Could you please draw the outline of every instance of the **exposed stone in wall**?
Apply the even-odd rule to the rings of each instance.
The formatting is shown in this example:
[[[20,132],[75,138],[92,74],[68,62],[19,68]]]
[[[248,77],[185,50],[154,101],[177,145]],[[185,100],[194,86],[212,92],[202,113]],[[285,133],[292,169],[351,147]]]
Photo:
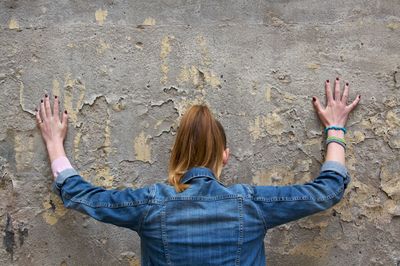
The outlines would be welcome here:
[[[139,187],[166,179],[169,154],[180,117],[191,104],[207,103],[225,127],[232,158],[223,173],[223,181],[228,184],[240,182],[262,185],[280,185],[307,182],[316,176],[323,161],[324,145],[322,129],[312,108],[311,98],[314,94],[324,100],[323,81],[337,77],[350,82],[351,98],[361,93],[361,104],[349,119],[347,164],[352,180],[342,202],[327,211],[271,230],[265,240],[269,265],[400,265],[400,249],[400,6],[397,0],[377,1],[241,1],[163,1],[16,1],[9,0],[0,2],[0,197],[0,227],[3,239],[0,254],[0,265],[140,265],[140,244],[138,236],[129,230],[100,223],[77,212],[66,210],[57,196],[50,192],[51,172],[45,148],[35,124],[34,109],[45,92],[60,97],[61,106],[70,114],[69,130],[65,146],[72,163],[87,180],[108,188]]]

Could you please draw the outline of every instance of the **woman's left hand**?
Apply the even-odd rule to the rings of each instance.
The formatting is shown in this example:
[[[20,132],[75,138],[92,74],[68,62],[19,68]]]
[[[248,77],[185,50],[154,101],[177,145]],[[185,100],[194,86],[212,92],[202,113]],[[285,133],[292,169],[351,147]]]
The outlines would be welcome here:
[[[51,109],[50,100],[48,95],[46,93],[45,98],[41,100],[40,108],[38,111],[36,108],[36,119],[47,148],[49,155],[51,161],[59,156],[65,156],[63,145],[66,136],[68,124],[67,125],[68,115],[66,110],[62,114],[62,118],[60,121],[59,106],[58,96],[54,96],[53,112]]]

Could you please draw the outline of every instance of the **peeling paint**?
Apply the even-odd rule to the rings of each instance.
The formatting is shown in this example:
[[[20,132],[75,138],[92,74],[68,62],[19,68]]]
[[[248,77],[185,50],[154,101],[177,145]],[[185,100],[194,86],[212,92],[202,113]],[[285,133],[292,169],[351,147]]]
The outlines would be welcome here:
[[[106,10],[104,10],[100,8],[101,9],[96,10],[95,15],[96,23],[97,21],[98,25],[102,26],[104,24],[104,20],[105,21],[108,14],[108,11]]]
[[[77,115],[81,107],[82,107],[86,89],[83,83],[78,79],[72,79],[71,75],[72,74],[69,73],[65,74],[64,89],[64,97],[63,95],[64,103],[64,107],[68,112],[69,117],[71,121],[75,124],[77,121]]]
[[[268,102],[272,101],[271,100],[271,87],[267,86],[265,90],[265,100]]]
[[[50,225],[54,225],[58,222],[60,218],[64,216],[68,211],[63,205],[63,203],[59,197],[55,194],[53,193],[49,193],[42,204],[44,210],[42,214],[42,216],[45,222]]]
[[[260,139],[260,138],[265,136],[265,132],[266,133],[273,136],[278,136],[282,134],[284,130],[284,128],[283,123],[281,118],[277,113],[273,112],[274,113],[271,113],[266,116],[256,116],[256,118],[252,121],[250,121],[250,126],[249,124],[248,130],[254,141],[255,140]]]
[[[164,36],[161,42],[161,47],[160,56],[162,63],[160,68],[161,68],[162,77],[161,78],[160,82],[165,85],[167,83],[168,79],[169,68],[168,63],[168,57],[171,51],[171,40],[175,39],[174,38],[173,36]]]
[[[8,27],[11,30],[19,30],[20,28],[18,21],[14,18],[12,18],[9,20]]]
[[[149,17],[145,19],[142,24],[144,26],[152,26],[156,25],[156,20],[154,18],[150,17]]]
[[[135,159],[138,160],[145,162],[150,162],[151,160],[151,147],[149,142],[148,137],[146,137],[144,132],[142,131],[134,140]]]

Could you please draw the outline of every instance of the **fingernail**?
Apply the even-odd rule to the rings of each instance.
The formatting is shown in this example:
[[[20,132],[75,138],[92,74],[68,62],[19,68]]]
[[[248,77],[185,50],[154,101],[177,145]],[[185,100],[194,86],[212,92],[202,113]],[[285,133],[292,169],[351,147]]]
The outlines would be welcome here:
[[[329,83],[329,80],[326,80],[327,83]]]
[[[349,86],[349,83],[346,83],[346,86]]]
[[[43,99],[41,99],[41,103],[43,103]]]
[[[314,96],[312,99],[315,103],[316,99]]]
[[[67,110],[65,110],[64,113],[67,114]]]
[[[38,112],[38,110],[39,109],[35,108],[35,112]]]
[[[339,77],[337,77],[336,80],[339,81]]]
[[[56,100],[58,97],[58,96],[54,96]]]
[[[48,96],[48,94],[45,94],[46,99]]]
[[[359,95],[359,100],[361,97],[361,95]]]

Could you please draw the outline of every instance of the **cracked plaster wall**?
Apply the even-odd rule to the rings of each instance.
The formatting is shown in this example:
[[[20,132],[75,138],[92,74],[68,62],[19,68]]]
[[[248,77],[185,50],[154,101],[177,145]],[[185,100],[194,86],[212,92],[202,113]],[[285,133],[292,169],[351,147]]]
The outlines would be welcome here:
[[[34,109],[44,92],[60,96],[62,105],[70,114],[69,132],[65,145],[73,164],[88,181],[110,188],[139,187],[166,179],[168,156],[180,116],[189,105],[195,103],[208,103],[226,128],[232,158],[222,177],[225,183],[288,184],[308,181],[315,177],[323,160],[324,148],[320,125],[311,106],[311,95],[323,96],[323,81],[338,76],[351,82],[351,97],[362,93],[362,103],[349,120],[347,165],[352,177],[352,182],[341,203],[327,211],[271,230],[265,240],[269,265],[400,265],[400,259],[400,49],[400,3],[396,0],[372,1],[294,1],[111,1],[16,1],[6,0],[0,2],[0,198],[0,209],[3,243],[0,253],[0,265],[138,265],[140,253],[139,238],[134,232],[104,224],[62,207],[60,200],[50,192],[51,173],[46,153],[34,119]]]

